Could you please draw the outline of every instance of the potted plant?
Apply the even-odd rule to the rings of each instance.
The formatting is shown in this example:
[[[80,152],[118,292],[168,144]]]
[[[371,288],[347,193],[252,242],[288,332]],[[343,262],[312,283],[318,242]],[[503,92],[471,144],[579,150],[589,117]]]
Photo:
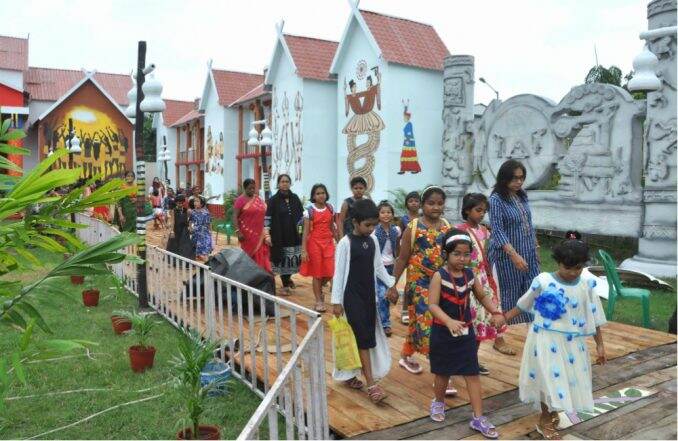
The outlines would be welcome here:
[[[132,326],[132,322],[124,316],[124,311],[118,310],[113,310],[111,317],[111,321],[115,334],[120,335],[130,330]],[[110,289],[114,290],[114,300],[118,300],[125,294],[125,288],[121,280],[117,277],[113,275],[113,285]]]
[[[97,288],[91,287],[82,291],[82,296],[83,302],[86,307],[96,307],[98,304],[100,296],[100,292]],[[73,277],[79,277],[77,276],[70,276]]]
[[[215,404],[222,395],[209,393],[224,389],[227,381],[225,377],[214,377],[214,381],[207,382],[201,381],[206,365],[214,360],[214,352],[218,349],[218,344],[202,340],[200,335],[193,331],[188,335],[182,334],[178,347],[180,354],[172,359],[172,375],[174,380],[175,388],[184,404],[185,410],[185,416],[179,420],[178,425],[182,427],[177,433],[177,439],[220,439],[220,430],[218,426],[200,424],[203,414]]]
[[[130,321],[132,328],[130,335],[136,336],[137,340],[137,344],[129,347],[128,351],[132,370],[139,373],[145,370],[153,367],[155,353],[156,351],[155,347],[148,345],[148,336],[150,332],[157,324],[152,318],[153,313],[142,314],[137,311],[119,311],[118,315]]]
[[[70,278],[72,284],[75,285],[80,285],[84,283],[84,276],[82,275],[71,275]]]

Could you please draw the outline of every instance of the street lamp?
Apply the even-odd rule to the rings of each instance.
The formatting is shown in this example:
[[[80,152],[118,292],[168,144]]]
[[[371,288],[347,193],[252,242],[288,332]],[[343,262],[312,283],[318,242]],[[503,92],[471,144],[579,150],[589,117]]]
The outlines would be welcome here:
[[[479,80],[481,82],[488,86],[496,95],[496,99],[499,100],[499,95],[498,91],[491,86],[483,77],[480,77]]]
[[[169,152],[167,149],[166,140],[166,136],[163,136],[163,142],[162,149],[163,150],[158,153],[157,160],[163,162],[165,178],[165,182],[167,182],[168,178],[168,164],[167,164],[171,159]]]
[[[634,58],[633,63],[634,73],[628,84],[629,91],[634,92],[640,91],[651,92],[659,90],[661,86],[661,81],[656,74],[656,70],[659,62],[657,56],[649,50],[648,45],[645,43],[643,50]]]
[[[270,196],[270,191],[269,176],[266,161],[266,148],[272,146],[272,131],[268,127],[265,120],[260,120],[251,122],[252,128],[249,133],[249,138],[247,145],[251,147],[259,146],[261,158],[265,200],[268,200]],[[264,124],[264,129],[259,133],[254,126],[258,124]]]
[[[139,257],[145,262],[137,266],[137,279],[139,299],[139,308],[148,308],[148,298],[146,274],[146,245],[145,241],[146,229],[146,222],[153,217],[144,218],[145,194],[145,164],[143,140],[144,112],[157,113],[165,110],[165,104],[161,97],[162,85],[151,73],[156,69],[154,64],[146,65],[146,41],[139,41],[136,73],[133,77],[136,81],[132,89],[128,92],[129,104],[124,114],[134,121],[135,129],[134,137],[136,160],[137,197],[136,201],[137,213],[137,233],[142,236],[142,240],[138,247]],[[145,75],[150,75],[147,81]]]
[[[68,150],[69,154],[69,169],[73,169],[74,161],[73,155],[81,153],[80,141],[75,132],[72,118],[69,118],[69,127],[68,136],[65,142],[65,146]]]

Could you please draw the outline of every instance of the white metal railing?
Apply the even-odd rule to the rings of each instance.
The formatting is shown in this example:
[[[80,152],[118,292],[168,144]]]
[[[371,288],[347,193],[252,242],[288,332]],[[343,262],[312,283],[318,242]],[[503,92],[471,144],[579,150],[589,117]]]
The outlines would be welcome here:
[[[195,330],[207,338],[220,343],[220,358],[229,364],[234,375],[250,387],[252,391],[262,397],[261,403],[241,433],[238,439],[258,439],[264,423],[268,425],[267,439],[278,439],[281,434],[284,439],[328,439],[329,431],[325,377],[324,338],[323,324],[320,314],[299,305],[211,272],[208,266],[148,244],[146,251],[146,264],[149,304],[175,326],[184,331]],[[78,230],[78,236],[85,242],[90,244],[106,240],[120,232],[103,221],[78,213],[76,221],[89,227]],[[136,265],[124,262],[113,266],[113,272],[124,281],[126,287],[136,294]],[[284,421],[285,429],[279,431],[278,424],[279,413]],[[135,247],[129,247],[126,253],[136,253]]]

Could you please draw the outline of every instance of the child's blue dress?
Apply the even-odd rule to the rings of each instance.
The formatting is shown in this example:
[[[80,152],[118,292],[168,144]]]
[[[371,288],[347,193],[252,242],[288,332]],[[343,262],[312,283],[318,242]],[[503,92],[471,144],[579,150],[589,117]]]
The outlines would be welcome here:
[[[540,402],[546,403],[551,410],[578,411],[593,411],[591,363],[585,339],[596,334],[596,327],[606,324],[606,320],[600,300],[593,290],[597,283],[594,277],[583,275],[575,281],[567,283],[558,279],[555,274],[541,273],[534,280],[529,290],[517,302],[518,308],[533,315],[523,352],[519,381],[520,399],[525,402],[534,403],[536,408],[540,409]]]
[[[192,239],[195,249],[195,254],[199,256],[204,255],[209,255],[212,251],[212,239],[210,230],[211,218],[207,209],[200,209],[198,210],[192,210],[190,216],[190,222],[193,227],[192,235]]]

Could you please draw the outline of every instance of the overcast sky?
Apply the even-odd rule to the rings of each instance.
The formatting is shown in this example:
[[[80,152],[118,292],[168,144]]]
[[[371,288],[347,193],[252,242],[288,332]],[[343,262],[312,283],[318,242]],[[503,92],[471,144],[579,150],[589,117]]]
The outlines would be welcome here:
[[[12,18],[3,20],[0,34],[23,37],[30,34],[30,66],[78,69],[85,68],[103,72],[128,73],[136,63],[137,40],[146,40],[148,45],[147,63],[154,62],[158,67],[157,74],[164,86],[164,98],[191,99],[202,93],[209,58],[217,68],[260,73],[270,59],[276,37],[275,24],[284,18],[286,33],[339,40],[349,16],[350,9],[347,0],[247,0],[199,1],[83,0],[61,1],[22,0],[21,7],[12,8]],[[588,70],[595,64],[594,44],[597,48],[599,63],[605,66],[616,65],[626,74],[631,68],[633,57],[642,49],[638,34],[647,28],[646,11],[647,1],[641,0],[448,0],[361,0],[361,8],[432,24],[452,54],[469,54],[476,57],[476,78],[482,76],[499,91],[503,100],[518,93],[534,93],[559,101],[569,88],[583,81]],[[495,94],[484,85],[476,82],[476,102],[487,103]]]

